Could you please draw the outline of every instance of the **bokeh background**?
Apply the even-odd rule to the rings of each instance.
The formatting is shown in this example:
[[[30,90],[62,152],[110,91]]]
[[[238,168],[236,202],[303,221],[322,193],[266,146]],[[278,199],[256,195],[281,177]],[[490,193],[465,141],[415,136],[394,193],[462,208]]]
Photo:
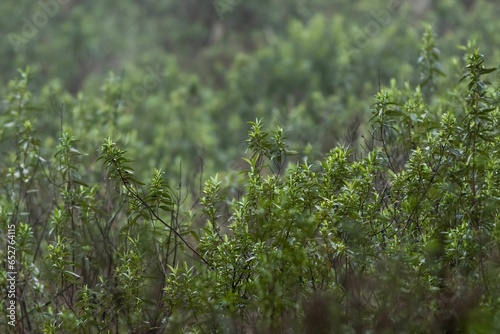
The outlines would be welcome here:
[[[186,179],[197,180],[203,168],[204,176],[240,167],[249,122],[262,117],[270,128],[280,125],[290,135],[289,144],[300,151],[300,158],[315,159],[340,142],[357,147],[359,137],[366,131],[365,124],[374,97],[380,86],[389,86],[392,78],[398,85],[419,83],[418,61],[422,33],[428,23],[437,35],[437,44],[443,55],[443,71],[463,66],[463,51],[458,47],[472,40],[493,60],[500,60],[499,7],[494,1],[451,0],[427,1],[359,0],[355,1],[297,0],[259,0],[111,1],[39,1],[18,0],[1,2],[0,91],[23,69],[30,67],[30,84],[41,107],[37,119],[48,143],[58,137],[60,124],[50,102],[51,97],[65,103],[63,124],[85,134],[85,144],[90,154],[105,137],[111,136],[128,147],[138,173],[149,172],[156,166],[178,177],[182,167]],[[147,84],[151,69],[159,72],[159,81]],[[456,83],[457,77],[440,79],[439,86]]]

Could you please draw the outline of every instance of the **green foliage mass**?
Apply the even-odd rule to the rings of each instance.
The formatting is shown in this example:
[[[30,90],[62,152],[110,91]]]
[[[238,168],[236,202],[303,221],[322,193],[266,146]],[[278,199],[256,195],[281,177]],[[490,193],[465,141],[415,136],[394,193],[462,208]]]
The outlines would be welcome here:
[[[6,39],[0,47],[0,70],[6,79],[0,81],[0,289],[2,293],[0,333],[491,333],[500,332],[500,72],[495,69],[500,58],[499,9],[492,1],[438,1],[421,10],[418,2],[402,2],[393,12],[385,1],[258,1],[83,1],[0,2],[0,29]],[[53,14],[30,35],[22,25],[34,22],[43,4],[58,2]],[[10,302],[15,301],[15,320],[8,318]]]
[[[425,30],[422,21],[432,25],[438,36],[436,43],[445,55],[440,70],[449,73],[459,73],[461,52],[455,47],[473,39],[492,60],[500,58],[498,30],[499,7],[490,1],[475,1],[474,6],[467,8],[453,0],[433,3],[424,12],[412,1],[324,1],[261,1],[218,0],[210,1],[139,1],[124,0],[119,3],[94,1],[60,3],[45,23],[40,18],[43,11],[39,2],[20,0],[15,3],[3,1],[0,5],[0,13],[9,13],[0,22],[0,31],[4,32],[4,42],[0,46],[0,70],[6,79],[0,82],[0,89],[6,94],[7,78],[16,77],[18,68],[30,67],[30,86],[35,103],[45,109],[37,119],[45,137],[57,142],[61,131],[51,106],[51,99],[66,103],[64,122],[84,144],[87,153],[93,152],[102,138],[111,137],[142,163],[133,165],[138,176],[146,177],[153,168],[162,168],[170,180],[178,179],[182,170],[184,184],[193,183],[203,171],[204,177],[238,167],[245,148],[245,125],[248,120],[264,118],[271,128],[279,126],[291,134],[288,145],[313,159],[318,159],[338,143],[359,144],[358,137],[368,131],[369,106],[380,85],[388,85],[392,78],[415,85],[420,82],[417,59],[419,51],[419,37]],[[454,85],[456,77],[441,78],[434,88],[445,90]],[[151,68],[161,77],[157,85],[144,83]],[[402,5],[389,12],[392,2]],[[47,3],[59,3],[59,0],[43,0]]]
[[[299,153],[289,149],[283,128],[266,131],[262,120],[251,122],[247,140],[248,154],[237,186],[212,177],[205,182],[199,203],[189,208],[183,186],[171,187],[163,171],[156,169],[145,184],[134,173],[128,153],[111,139],[106,139],[97,152],[85,152],[90,145],[77,139],[70,128],[63,129],[57,144],[44,143],[37,137],[36,116],[39,112],[29,88],[29,70],[21,71],[18,79],[10,82],[2,116],[3,138],[15,144],[2,161],[1,243],[8,244],[8,225],[16,226],[17,324],[23,331],[50,333],[158,332],[191,333],[295,332],[318,333],[343,332],[494,332],[499,330],[500,186],[499,81],[487,82],[495,69],[484,66],[485,58],[476,48],[469,48],[461,79],[446,93],[434,85],[443,72],[430,28],[421,42],[422,85],[384,88],[375,97],[363,151],[337,145],[316,164],[291,160]],[[116,111],[103,105],[97,111],[82,101],[70,107],[111,115]],[[53,109],[63,123],[65,106],[54,100]],[[0,283],[5,290],[8,275],[2,271]],[[111,117],[100,126],[110,126]],[[9,328],[3,317],[2,328]],[[92,119],[104,119],[96,113]]]

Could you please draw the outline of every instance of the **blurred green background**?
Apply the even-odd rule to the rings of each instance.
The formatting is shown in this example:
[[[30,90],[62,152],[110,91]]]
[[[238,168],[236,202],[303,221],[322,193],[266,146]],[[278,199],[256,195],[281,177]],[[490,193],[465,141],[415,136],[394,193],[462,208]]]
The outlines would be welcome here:
[[[63,127],[71,128],[88,154],[93,154],[105,137],[110,137],[128,147],[137,173],[150,173],[154,167],[163,168],[169,177],[179,177],[182,168],[184,183],[197,183],[201,172],[203,179],[214,173],[244,168],[241,158],[246,148],[247,122],[263,117],[271,128],[280,125],[290,136],[287,141],[304,158],[315,159],[339,143],[358,147],[373,98],[380,86],[389,85],[393,77],[399,84],[420,82],[418,64],[420,41],[426,23],[430,24],[438,35],[437,42],[445,60],[442,64],[445,70],[463,67],[461,46],[471,39],[494,61],[500,59],[500,6],[493,1],[451,0],[438,1],[322,0],[268,0],[100,1],[43,0],[39,2],[20,0],[1,2],[0,90],[5,91],[8,81],[16,77],[18,69],[30,68],[33,100],[37,105],[36,121],[40,136],[50,144],[60,136],[60,115],[52,108],[51,98],[64,103]],[[444,90],[459,78],[442,78],[433,88]]]

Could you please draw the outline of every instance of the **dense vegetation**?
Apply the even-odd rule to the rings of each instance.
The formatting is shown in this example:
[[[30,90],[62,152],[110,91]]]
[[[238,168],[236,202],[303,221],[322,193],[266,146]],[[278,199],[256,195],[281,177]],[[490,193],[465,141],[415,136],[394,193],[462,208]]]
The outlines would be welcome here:
[[[0,332],[18,333],[383,333],[444,332],[491,333],[500,331],[500,95],[498,6],[486,1],[445,1],[420,7],[415,2],[400,2],[396,9],[381,1],[323,1],[275,1],[124,1],[119,4],[91,1],[80,4],[56,0],[37,3],[26,1],[0,3],[1,30],[9,32],[0,49],[0,69],[7,79],[0,83],[0,227],[0,286],[3,297]],[[49,3],[53,14],[28,37],[24,24],[39,22],[40,3]],[[15,322],[8,317],[10,300],[15,300]],[[11,271],[16,271],[15,299],[11,294]],[[15,246],[15,260],[10,257],[8,245]]]

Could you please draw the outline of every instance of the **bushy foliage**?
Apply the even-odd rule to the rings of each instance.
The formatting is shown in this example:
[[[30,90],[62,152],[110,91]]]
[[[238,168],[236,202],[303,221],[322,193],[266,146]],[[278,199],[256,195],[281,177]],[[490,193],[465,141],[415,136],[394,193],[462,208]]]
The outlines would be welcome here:
[[[393,82],[376,94],[366,134],[359,147],[336,146],[317,162],[290,148],[286,137],[295,135],[274,124],[269,132],[260,118],[250,123],[244,169],[235,180],[222,173],[205,181],[198,198],[180,182],[170,181],[165,171],[153,168],[149,179],[136,175],[132,159],[141,148],[135,133],[119,132],[116,122],[127,128],[134,118],[117,99],[119,84],[111,75],[100,98],[91,99],[84,96],[51,99],[52,129],[60,135],[57,144],[39,128],[40,103],[30,91],[28,69],[10,83],[1,108],[3,155],[1,166],[0,216],[2,245],[6,244],[8,226],[16,226],[17,328],[28,333],[98,333],[147,332],[202,333],[303,332],[307,333],[354,332],[494,332],[499,330],[500,189],[499,80],[488,82],[495,70],[486,66],[484,56],[470,43],[461,74],[440,78],[445,72],[431,29],[423,36],[420,59],[421,85]],[[169,103],[179,132],[187,108],[200,117],[200,132],[212,133],[217,130],[205,124],[199,100],[213,101],[209,90],[199,89],[196,78],[183,79],[186,84],[169,89]],[[256,95],[255,104],[266,95],[273,99],[295,89],[286,76],[302,75],[301,60],[290,52],[285,58],[292,63],[262,70],[271,74],[277,87],[263,87],[277,92],[269,95],[244,84],[240,78],[233,78],[234,92]],[[322,94],[337,89],[318,76],[301,83],[312,101],[313,118],[321,115]],[[303,49],[281,41],[276,49],[264,49],[255,61],[240,57],[229,77],[288,51]],[[299,32],[307,28],[292,25],[290,35],[306,44],[321,38],[325,23],[320,16],[310,23],[318,37],[302,38]],[[327,62],[320,52],[314,66],[337,66]],[[8,277],[1,271],[0,286],[4,292]],[[1,328],[12,329],[2,316]],[[4,246],[0,258],[7,259]],[[166,143],[166,151],[176,145]],[[166,160],[176,155],[169,151]]]

